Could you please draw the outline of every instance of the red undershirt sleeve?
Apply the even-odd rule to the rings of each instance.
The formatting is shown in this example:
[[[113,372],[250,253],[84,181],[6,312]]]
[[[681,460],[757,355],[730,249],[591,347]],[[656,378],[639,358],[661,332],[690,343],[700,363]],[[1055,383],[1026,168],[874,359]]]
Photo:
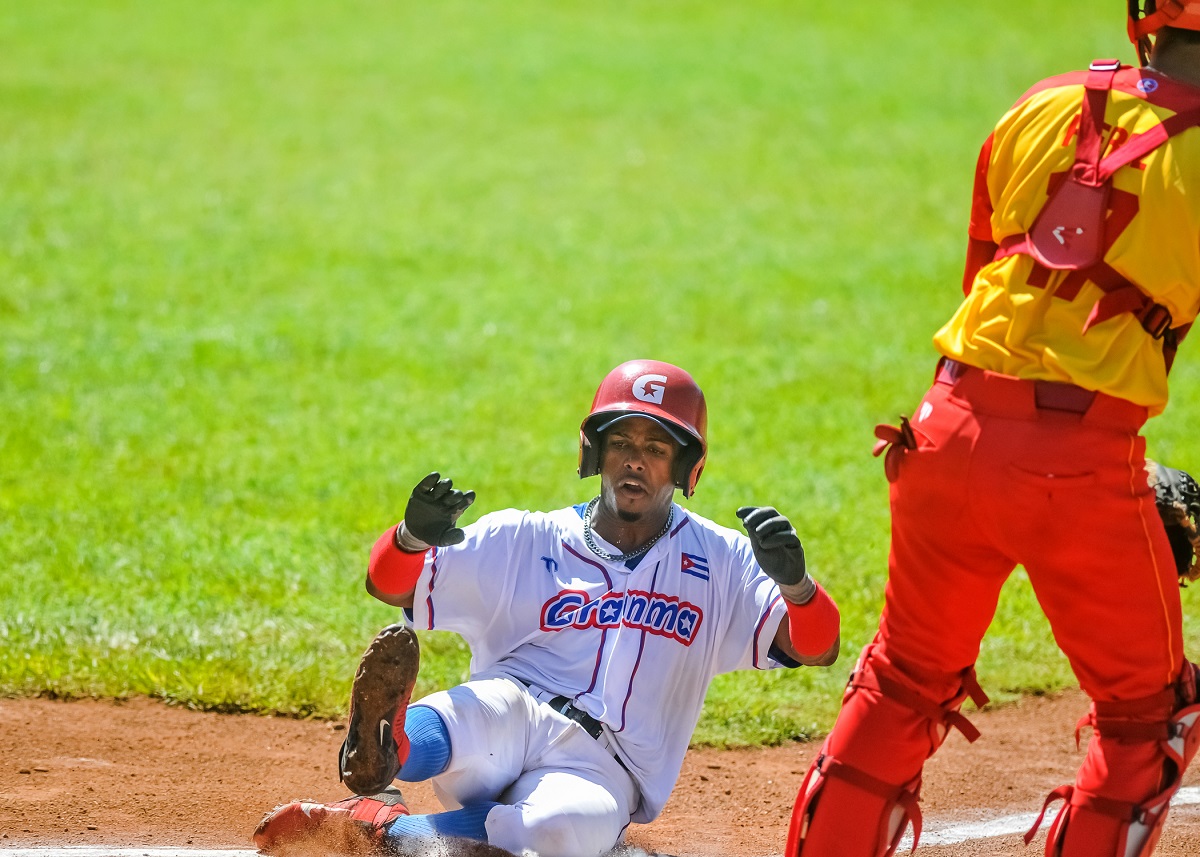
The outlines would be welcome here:
[[[390,595],[403,595],[413,591],[423,566],[427,551],[412,553],[400,550],[395,544],[395,527],[391,527],[380,536],[371,551],[368,569],[368,577],[380,592]]]
[[[797,605],[784,599],[789,619],[789,635],[793,646],[800,655],[807,657],[815,657],[824,653],[833,645],[840,631],[840,612],[832,599],[818,583],[815,595],[803,605]]]

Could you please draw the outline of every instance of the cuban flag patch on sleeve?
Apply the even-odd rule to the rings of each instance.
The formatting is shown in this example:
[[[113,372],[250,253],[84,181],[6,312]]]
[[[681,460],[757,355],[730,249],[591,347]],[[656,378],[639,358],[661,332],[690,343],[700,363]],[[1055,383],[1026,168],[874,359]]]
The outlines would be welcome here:
[[[681,571],[705,581],[709,581],[709,568],[707,558],[699,555],[691,554],[685,552],[681,554]]]

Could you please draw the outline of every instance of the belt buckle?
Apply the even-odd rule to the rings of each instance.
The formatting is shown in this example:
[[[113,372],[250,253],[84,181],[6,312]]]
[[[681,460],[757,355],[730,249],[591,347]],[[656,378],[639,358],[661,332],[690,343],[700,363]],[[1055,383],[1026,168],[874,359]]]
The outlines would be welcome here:
[[[598,739],[603,732],[601,723],[586,712],[574,706],[570,697],[559,696],[554,698],[547,703],[553,710],[579,725],[594,739]]]
[[[594,739],[599,739],[603,732],[602,724],[590,715],[583,711],[573,706],[569,706],[569,711],[563,712],[567,717],[577,723]]]
[[[619,754],[613,741],[603,733],[603,725],[600,721],[573,705],[571,698],[564,696],[557,696],[545,702],[553,710],[578,724],[594,740],[601,741],[605,749],[628,774],[629,768]]]

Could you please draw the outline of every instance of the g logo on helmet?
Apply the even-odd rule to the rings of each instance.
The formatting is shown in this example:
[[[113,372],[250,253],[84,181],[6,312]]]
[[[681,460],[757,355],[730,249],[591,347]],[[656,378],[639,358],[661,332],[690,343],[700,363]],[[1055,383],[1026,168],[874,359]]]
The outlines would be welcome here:
[[[635,398],[641,401],[653,404],[662,404],[667,376],[659,374],[647,374],[639,377],[633,382],[632,393]]]

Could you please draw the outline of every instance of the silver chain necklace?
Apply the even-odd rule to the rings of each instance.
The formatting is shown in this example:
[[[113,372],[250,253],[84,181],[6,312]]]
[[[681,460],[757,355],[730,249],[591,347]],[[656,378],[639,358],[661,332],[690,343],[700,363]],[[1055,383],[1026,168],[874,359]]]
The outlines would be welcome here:
[[[668,517],[662,529],[648,542],[639,548],[630,552],[622,554],[610,554],[599,547],[594,539],[591,522],[595,508],[600,498],[598,496],[591,500],[586,508],[583,518],[584,539],[587,546],[593,553],[605,561],[623,563],[642,555],[651,549],[669,530],[673,521],[673,505],[669,512]]]

